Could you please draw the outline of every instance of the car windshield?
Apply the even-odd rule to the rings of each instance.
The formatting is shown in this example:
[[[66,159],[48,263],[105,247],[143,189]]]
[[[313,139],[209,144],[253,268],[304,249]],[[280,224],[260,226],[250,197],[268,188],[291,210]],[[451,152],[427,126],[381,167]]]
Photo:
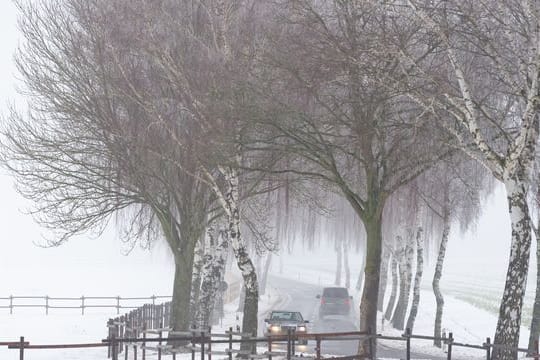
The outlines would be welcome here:
[[[348,293],[347,289],[343,288],[325,288],[323,291],[323,296],[325,297],[338,298],[346,298],[348,297]]]
[[[280,311],[278,312],[272,312],[271,316],[271,320],[284,320],[297,321],[301,321],[303,320],[301,314],[297,312],[290,312]]]

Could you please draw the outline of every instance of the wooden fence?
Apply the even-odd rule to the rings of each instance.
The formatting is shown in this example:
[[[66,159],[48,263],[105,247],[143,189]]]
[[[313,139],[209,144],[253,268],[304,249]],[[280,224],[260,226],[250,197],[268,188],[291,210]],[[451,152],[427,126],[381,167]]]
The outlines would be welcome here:
[[[48,315],[50,309],[79,309],[84,316],[85,309],[94,308],[101,308],[116,309],[116,313],[119,314],[121,310],[126,310],[139,308],[144,302],[150,302],[155,305],[156,302],[173,298],[170,296],[159,296],[154,295],[147,297],[135,297],[107,296],[103,297],[93,296],[68,297],[32,296],[18,296],[0,297],[0,309],[8,309],[11,315],[15,308],[43,308]]]
[[[108,357],[114,360],[118,360],[121,348],[124,353],[123,358],[136,360],[140,359],[146,360],[146,351],[153,351],[159,360],[165,355],[169,355],[175,360],[178,353],[191,353],[191,359],[196,360],[196,354],[200,354],[200,360],[212,360],[212,355],[226,355],[229,360],[233,360],[233,355],[254,359],[273,359],[302,360],[313,359],[317,360],[328,359],[339,360],[374,359],[375,339],[383,339],[406,342],[406,346],[402,359],[411,360],[411,341],[416,340],[435,340],[433,336],[413,335],[408,331],[400,337],[393,337],[365,332],[346,332],[297,334],[289,330],[286,335],[278,335],[262,337],[256,337],[236,332],[232,328],[224,334],[216,334],[208,332],[191,331],[187,332],[173,332],[166,329],[142,330],[140,336],[117,338],[113,334],[100,342],[84,344],[55,344],[39,345],[31,344],[22,336],[19,341],[7,342],[1,342],[0,346],[7,346],[11,349],[19,349],[19,359],[24,360],[25,350],[40,349],[56,349],[102,347],[108,347]],[[321,345],[323,341],[356,341],[360,340],[369,341],[369,354],[362,356],[355,354],[337,357],[333,356],[324,358],[321,354]],[[447,345],[446,360],[452,360],[452,349],[456,347],[464,347],[477,349],[485,351],[485,359],[490,360],[492,351],[496,347],[511,348],[504,345],[494,345],[487,339],[485,343],[476,345],[455,342],[451,332],[448,337],[439,338]],[[295,356],[295,347],[298,340],[312,340],[316,344],[314,353],[304,353],[299,356]],[[254,344],[261,343],[266,347],[266,351],[256,354],[251,351],[241,350],[238,345],[248,342]],[[286,344],[286,351],[277,351],[273,345],[277,343]],[[536,352],[527,358],[539,359],[538,346]],[[527,352],[528,349],[510,348],[518,352]],[[182,342],[183,346],[172,346],[176,342]],[[168,331],[168,337],[162,336]]]

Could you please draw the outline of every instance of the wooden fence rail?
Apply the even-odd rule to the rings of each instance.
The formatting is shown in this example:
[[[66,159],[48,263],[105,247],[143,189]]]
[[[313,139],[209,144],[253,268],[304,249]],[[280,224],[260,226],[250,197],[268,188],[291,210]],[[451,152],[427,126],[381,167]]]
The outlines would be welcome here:
[[[118,338],[113,334],[99,343],[75,344],[36,345],[31,344],[22,337],[17,341],[0,343],[0,346],[7,346],[11,349],[19,349],[20,360],[24,360],[25,349],[56,349],[102,347],[108,347],[108,357],[114,360],[119,360],[120,349],[124,349],[124,359],[138,360],[138,354],[140,349],[140,359],[146,360],[146,351],[153,351],[157,355],[157,359],[161,360],[163,355],[170,355],[175,360],[178,353],[191,353],[191,359],[196,360],[196,354],[200,354],[200,360],[212,360],[212,355],[227,355],[229,360],[233,360],[233,355],[251,359],[260,359],[285,358],[289,360],[311,359],[318,360],[326,359],[321,354],[321,343],[325,341],[340,340],[360,340],[369,341],[370,353],[361,357],[356,354],[330,358],[336,360],[373,359],[375,339],[391,339],[397,341],[405,341],[407,345],[403,359],[411,360],[410,350],[411,340],[434,340],[433,336],[413,335],[408,331],[400,337],[391,337],[365,332],[347,332],[298,334],[293,331],[289,330],[286,335],[279,335],[260,337],[255,337],[248,334],[236,332],[231,328],[224,334],[214,334],[209,331],[169,332],[168,337],[162,336],[167,329],[160,329],[156,331],[144,330],[141,336]],[[487,360],[491,360],[491,350],[496,347],[507,347],[503,345],[492,345],[489,340],[480,345],[458,343],[453,341],[452,333],[448,337],[439,338],[448,345],[447,359],[452,360],[452,348],[458,346],[485,350]],[[295,347],[298,340],[311,340],[316,342],[315,353],[295,356]],[[257,354],[234,347],[245,341],[253,344],[262,343],[267,346],[267,351]],[[286,351],[275,351],[272,346],[276,342],[286,344]],[[535,359],[539,358],[537,342],[536,352],[527,357]],[[521,352],[527,352],[527,349],[512,349]],[[180,342],[184,344],[180,346],[171,345]],[[154,334],[158,337],[148,337],[147,334]]]
[[[84,316],[85,309],[96,308],[104,308],[115,309],[118,315],[122,309],[126,310],[139,308],[143,302],[150,302],[155,305],[157,301],[160,301],[173,298],[169,296],[154,295],[146,297],[97,296],[65,297],[37,296],[21,296],[0,297],[0,309],[8,309],[12,315],[14,308],[41,308],[45,309],[45,314],[49,314],[49,309],[79,309]]]

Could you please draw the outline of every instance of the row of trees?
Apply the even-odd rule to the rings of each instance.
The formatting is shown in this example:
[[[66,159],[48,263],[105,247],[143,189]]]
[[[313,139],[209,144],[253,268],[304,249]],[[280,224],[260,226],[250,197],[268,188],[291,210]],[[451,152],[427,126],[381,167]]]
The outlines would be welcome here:
[[[419,265],[422,258],[422,237],[441,233],[434,285],[440,319],[443,299],[438,286],[451,222],[477,212],[483,179],[470,161],[480,164],[507,189],[512,231],[510,260],[494,343],[517,346],[532,236],[528,200],[539,128],[538,112],[540,59],[539,4],[527,1],[506,1],[494,5],[489,1],[353,1],[277,0],[273,1],[181,0],[53,0],[37,4],[20,2],[23,42],[16,58],[28,98],[28,109],[8,114],[2,142],[4,164],[15,174],[21,194],[34,201],[36,218],[55,232],[55,246],[84,231],[103,228],[114,214],[122,218],[129,238],[149,240],[164,237],[176,262],[173,301],[173,323],[176,330],[188,328],[198,294],[216,291],[225,246],[230,246],[243,277],[245,292],[243,332],[256,332],[259,289],[256,268],[248,251],[272,250],[277,240],[292,245],[290,212],[291,197],[324,209],[330,193],[346,200],[365,233],[365,264],[360,316],[361,330],[376,329],[376,314],[387,279],[385,268],[401,269],[400,294],[411,286],[411,253],[407,238],[417,242]],[[382,261],[385,239],[397,239],[393,253],[406,252],[405,261],[394,255],[390,266]],[[394,312],[394,325],[402,326],[408,301],[401,295]],[[495,348],[494,359],[513,359],[517,354],[513,350]],[[197,255],[217,260],[213,266],[201,270]],[[426,216],[438,231],[428,230],[418,219]],[[314,222],[310,220],[304,234],[314,234]],[[397,227],[407,223],[408,237]],[[368,345],[361,343],[359,353],[366,354]],[[201,279],[200,273],[207,273],[210,284]],[[413,299],[413,310],[418,304],[417,290]],[[421,271],[416,271],[415,284],[421,279]]]

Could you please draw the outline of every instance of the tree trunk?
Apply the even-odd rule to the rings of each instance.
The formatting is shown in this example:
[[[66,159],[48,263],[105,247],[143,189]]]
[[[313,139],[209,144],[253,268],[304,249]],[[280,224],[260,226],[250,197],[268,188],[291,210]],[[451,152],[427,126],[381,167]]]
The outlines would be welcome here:
[[[204,259],[205,263],[203,271],[204,275],[203,281],[201,286],[200,309],[200,314],[199,318],[201,322],[200,325],[201,329],[207,329],[210,325],[216,297],[220,289],[222,274],[224,270],[228,245],[226,237],[222,237],[218,231],[214,228],[210,227],[207,232],[208,236],[207,251]]]
[[[511,250],[504,291],[501,302],[494,342],[496,344],[503,344],[509,347],[518,348],[519,338],[523,300],[526,287],[526,283],[529,261],[531,241],[531,227],[529,211],[527,203],[527,186],[525,176],[513,177],[505,176],[504,183],[507,193],[512,232]],[[517,358],[517,351],[509,349],[495,348],[493,354],[492,360],[512,360]]]
[[[361,265],[357,281],[356,286],[356,290],[358,290],[358,291],[362,290],[365,268],[365,248],[364,251],[361,255]]]
[[[240,227],[239,191],[238,187],[239,179],[237,170],[229,167],[224,172],[227,185],[227,191],[225,195],[225,200],[228,211],[227,222],[228,220],[228,232],[230,243],[236,258],[238,267],[240,270],[243,278],[245,291],[245,299],[243,313],[242,332],[251,334],[257,336],[258,316],[258,302],[259,298],[258,285],[256,270],[249,255],[245,242],[241,236]],[[254,353],[256,348],[254,343],[242,342],[241,346],[241,350],[248,350]]]
[[[397,270],[398,264],[396,257],[396,253],[394,252],[391,259],[391,268],[392,284],[390,297],[387,305],[385,315],[384,315],[386,320],[390,321],[392,316],[396,299],[397,294],[398,280],[398,274]]]
[[[161,224],[164,236],[174,257],[175,263],[175,272],[171,305],[171,317],[169,326],[175,331],[185,331],[189,329],[191,317],[190,307],[195,251],[196,244],[200,239],[202,230],[192,225],[195,223],[187,221],[178,227],[172,219],[172,215],[166,211],[156,208],[156,213]]]
[[[366,249],[365,278],[360,307],[360,331],[370,331],[375,334],[377,330],[377,304],[380,272],[380,268],[382,244],[382,234],[381,230],[382,222],[382,211],[370,217],[363,217],[367,237],[366,242]],[[359,355],[363,356],[370,355],[376,358],[376,354],[369,354],[369,341],[365,340],[359,342]],[[373,350],[376,351],[376,345]]]
[[[260,282],[260,295],[264,295],[265,293],[267,282],[268,275],[271,264],[272,258],[272,252],[269,252],[267,256],[262,275],[262,278]]]
[[[537,220],[537,226],[535,230],[536,244],[536,259],[537,263],[536,276],[537,277],[536,286],[535,299],[533,309],[533,313],[531,321],[530,332],[528,346],[528,356],[532,355],[536,351],[535,346],[535,342],[538,341],[540,334],[540,233],[539,229],[540,223],[540,219]]]
[[[336,239],[337,243],[335,245],[335,249],[337,257],[337,263],[335,276],[335,280],[334,284],[339,287],[341,284],[342,261],[342,246],[341,242],[344,240]]]
[[[441,329],[442,325],[442,318],[444,303],[444,299],[440,289],[440,280],[442,276],[442,272],[450,229],[450,218],[448,208],[445,203],[445,207],[443,215],[443,231],[434,275],[432,285],[436,301],[436,313],[434,327],[434,345],[440,348],[442,347],[442,343],[440,339],[442,335]]]
[[[343,261],[345,276],[345,286],[347,289],[350,288],[350,271],[347,247],[345,241],[342,242],[343,246]]]
[[[246,294],[245,287],[245,283],[242,283],[238,301],[238,306],[236,312],[244,312],[245,298],[245,292]]]
[[[190,319],[190,305],[191,295],[189,290],[192,288],[193,262],[194,254],[194,244],[187,248],[186,251],[179,252],[175,257],[175,272],[173,290],[173,297],[171,307],[171,322],[170,326],[175,331],[185,331],[189,329]]]
[[[399,265],[400,281],[400,292],[397,304],[391,321],[393,327],[399,330],[404,330],[406,312],[408,307],[412,277],[412,266],[414,250],[414,247],[411,241],[411,233],[409,232],[402,257],[401,257]]]
[[[417,252],[416,271],[413,292],[413,299],[410,312],[407,321],[406,328],[412,332],[413,331],[415,319],[418,312],[418,308],[420,299],[420,284],[422,279],[423,269],[423,246],[422,229],[420,226],[417,231],[416,242]]]
[[[387,256],[383,256],[382,259],[381,266],[381,270],[380,283],[378,293],[378,302],[377,309],[382,312],[384,307],[384,296],[386,291],[388,276],[388,268],[389,260]],[[383,254],[387,254],[389,252],[384,250],[383,249]]]

